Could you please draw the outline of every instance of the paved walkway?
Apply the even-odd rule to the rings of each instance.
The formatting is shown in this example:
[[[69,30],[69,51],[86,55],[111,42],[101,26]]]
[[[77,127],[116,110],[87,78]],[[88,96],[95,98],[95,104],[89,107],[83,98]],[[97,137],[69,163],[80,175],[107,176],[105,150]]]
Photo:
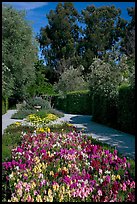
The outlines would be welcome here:
[[[11,116],[18,111],[16,110],[8,110],[6,114],[2,115],[2,136],[4,132],[4,131],[7,127],[8,126],[11,124],[12,124],[18,121],[21,122],[24,120],[12,119],[11,120]]]
[[[52,122],[55,124],[61,123],[66,121],[73,124],[80,130],[84,128],[84,132],[89,135],[92,135],[92,137],[97,139],[108,144],[112,146],[116,146],[116,149],[120,151],[123,155],[135,158],[135,136],[130,134],[124,133],[120,131],[108,127],[94,122],[92,120],[92,116],[84,115],[64,114],[64,117],[60,118],[56,121]],[[12,114],[16,112],[16,110],[8,110],[8,112],[2,116],[2,135],[4,130],[8,125],[9,125],[17,121],[24,121],[22,120],[11,119]]]
[[[64,121],[69,122],[73,124],[80,130],[84,128],[84,132],[89,135],[92,135],[93,138],[97,139],[102,142],[106,143],[112,146],[116,146],[116,149],[124,155],[130,157],[135,158],[135,136],[130,134],[125,133],[103,125],[97,123],[92,121],[92,116],[86,115],[80,115],[68,114],[64,114],[64,116],[63,118],[59,118],[57,122],[53,122],[56,123],[61,123],[61,121]]]

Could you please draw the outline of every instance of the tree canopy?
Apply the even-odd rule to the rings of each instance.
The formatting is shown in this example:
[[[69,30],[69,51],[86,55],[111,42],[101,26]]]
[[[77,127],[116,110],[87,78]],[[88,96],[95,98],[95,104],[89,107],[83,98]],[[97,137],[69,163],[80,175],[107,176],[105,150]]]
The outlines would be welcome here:
[[[4,64],[4,66],[8,67],[10,74],[9,76],[13,82],[11,87],[10,87],[12,95],[20,100],[26,96],[27,92],[27,88],[33,81],[35,77],[34,66],[35,61],[37,58],[37,47],[36,42],[33,36],[32,29],[31,27],[25,19],[25,13],[23,12],[19,12],[11,7],[3,5],[2,8],[2,60]],[[7,81],[7,85],[8,84],[7,77],[6,79],[4,75],[3,79]],[[5,73],[4,71],[3,74]]]

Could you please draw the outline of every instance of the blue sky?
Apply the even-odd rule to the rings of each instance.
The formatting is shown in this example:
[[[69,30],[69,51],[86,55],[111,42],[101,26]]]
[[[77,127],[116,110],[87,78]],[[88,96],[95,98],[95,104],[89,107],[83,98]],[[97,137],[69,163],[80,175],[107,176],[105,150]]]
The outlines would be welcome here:
[[[45,27],[48,23],[48,21],[46,17],[46,14],[48,14],[52,8],[53,11],[56,7],[58,3],[59,2],[2,2],[2,4],[9,4],[11,5],[18,10],[26,10],[26,19],[30,21],[30,25],[31,25],[33,29],[34,35],[37,35],[39,32],[41,27]],[[78,11],[80,13],[82,12],[80,11],[84,9],[89,5],[94,5],[97,7],[104,6],[108,6],[113,5],[117,8],[120,8],[122,12],[121,17],[125,19],[125,20],[129,20],[130,18],[128,15],[127,11],[127,7],[130,7],[135,6],[135,2],[73,2],[74,6]],[[40,57],[40,52],[39,55]]]
[[[48,22],[47,17],[46,19],[46,14],[48,14],[51,9],[55,9],[58,2],[2,2],[2,3],[11,5],[18,10],[26,10],[26,19],[30,21],[33,28],[33,30],[35,34],[39,33],[40,28],[46,26]],[[126,8],[127,10],[127,7],[135,6],[135,2],[73,2],[75,7],[79,12],[80,13],[82,9],[84,9],[89,5],[93,4],[98,7],[106,5],[114,5],[117,7],[115,8],[120,8],[122,12],[121,17],[122,17],[127,20],[129,19],[129,17]]]

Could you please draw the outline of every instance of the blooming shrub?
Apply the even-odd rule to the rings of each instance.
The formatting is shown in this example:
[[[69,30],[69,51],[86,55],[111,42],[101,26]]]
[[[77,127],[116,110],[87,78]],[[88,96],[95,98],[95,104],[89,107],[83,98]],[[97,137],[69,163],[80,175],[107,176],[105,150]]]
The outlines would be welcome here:
[[[135,201],[135,183],[129,174],[130,164],[127,162],[125,157],[121,158],[117,156],[117,149],[111,152],[102,148],[101,146],[92,144],[92,140],[89,137],[76,132],[64,133],[59,133],[46,132],[38,134],[32,133],[23,135],[22,144],[16,148],[12,150],[12,162],[3,162],[3,167],[10,190],[10,196],[6,199],[10,202],[68,202],[77,202],[81,201],[88,202],[112,202]]]
[[[37,114],[31,114],[27,116],[27,121],[31,123],[31,125],[37,126],[41,126],[42,124],[42,126],[47,124],[48,123],[57,119],[59,118],[55,115],[50,113],[48,114],[43,118],[40,118],[42,117],[35,115]]]

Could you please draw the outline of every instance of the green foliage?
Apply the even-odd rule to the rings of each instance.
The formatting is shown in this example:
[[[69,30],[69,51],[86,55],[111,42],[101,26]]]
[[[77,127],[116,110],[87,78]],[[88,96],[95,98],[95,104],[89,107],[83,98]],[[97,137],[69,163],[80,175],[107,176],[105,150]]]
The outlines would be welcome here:
[[[80,66],[76,69],[75,69],[71,66],[67,69],[65,69],[65,70],[61,75],[59,79],[58,83],[55,83],[54,88],[56,92],[61,92],[65,93],[70,91],[74,91],[83,90],[88,88],[88,84],[84,79],[82,75],[82,70],[85,68],[82,66]]]
[[[112,98],[110,100],[110,98],[106,96],[102,96],[101,93],[97,92],[99,93],[94,93],[92,99],[92,112],[93,120],[99,123],[105,124],[114,128],[117,128],[117,100]]]
[[[13,125],[9,125],[4,132],[2,139],[2,159],[3,163],[5,161],[10,161],[11,159],[11,153],[12,149],[16,148],[19,144],[20,145],[22,137],[21,139],[21,133],[22,131],[27,132],[33,132],[34,130],[34,128],[33,127],[23,126],[16,126],[12,124]]]
[[[86,69],[84,70],[88,73],[89,72],[88,68],[91,64],[93,62],[93,58],[98,57],[96,56],[100,57],[105,54],[107,50],[111,50],[112,46],[117,43],[119,39],[120,33],[124,26],[123,27],[118,24],[119,21],[121,21],[120,15],[121,13],[120,9],[118,9],[114,6],[107,6],[95,7],[94,5],[90,5],[85,8],[87,9],[83,9],[81,13],[81,22],[85,24],[85,29],[83,29],[83,37],[80,42],[79,49],[83,50],[82,51],[82,62],[84,66]],[[119,32],[116,31],[119,30]]]
[[[13,78],[9,68],[3,63],[2,64],[2,95],[5,97],[10,97],[12,95],[13,91]]]
[[[4,5],[2,7],[2,57],[4,65],[9,68],[9,72],[7,75],[11,81],[10,84],[7,83],[11,88],[6,87],[10,90],[7,91],[12,91],[15,98],[18,98],[18,100],[22,100],[24,98],[28,95],[27,91],[27,87],[31,85],[31,84],[35,78],[34,63],[36,59],[37,50],[36,48],[36,44],[33,38],[32,34],[32,30],[30,26],[26,20],[25,19],[25,14],[22,12],[16,10],[11,7]]]
[[[49,82],[47,78],[46,77],[46,66],[44,65],[42,60],[38,60],[35,64],[35,69],[36,77],[33,83],[34,84],[30,84],[32,85],[28,87],[28,91],[32,97],[36,95],[37,96],[45,94],[50,94],[54,93],[52,84],[50,83]]]
[[[79,15],[77,11],[71,2],[67,2],[63,3],[59,2],[55,10],[51,10],[47,16],[48,20],[48,25],[45,25],[47,26],[41,28],[39,36],[37,37],[44,56],[49,66],[57,68],[57,67],[58,62],[62,59],[66,59],[70,58],[74,56],[76,51],[75,47],[77,43],[79,34],[79,28],[77,24],[78,19]]]
[[[30,98],[26,100],[26,105],[24,105],[23,109],[30,109],[34,110],[36,108],[33,106],[41,106],[41,109],[47,109],[47,110],[51,108],[50,102],[41,98],[42,97],[33,97],[35,98]]]
[[[34,114],[38,111],[36,110],[29,109],[31,110],[27,109],[27,110],[22,109],[24,110],[19,110],[18,112],[13,114],[11,118],[14,119],[23,119],[27,117],[27,116],[31,114]]]
[[[79,91],[71,92],[67,93],[65,98],[62,98],[58,96],[53,97],[54,99],[54,107],[55,107],[60,110],[62,110],[68,113],[81,114],[91,114],[92,110],[91,111],[92,102],[91,97],[91,93],[87,90],[83,91]]]
[[[135,89],[132,87],[128,85],[121,85],[119,88],[119,92],[118,109],[118,120],[119,128],[124,131],[128,132],[132,134],[135,134]]]
[[[128,14],[131,18],[131,20],[126,24],[125,28],[125,32],[123,34],[121,42],[121,52],[125,53],[127,56],[131,57],[135,57],[135,7],[129,7],[131,8],[127,8]]]
[[[2,115],[6,113],[8,109],[8,98],[6,98],[2,97]]]

